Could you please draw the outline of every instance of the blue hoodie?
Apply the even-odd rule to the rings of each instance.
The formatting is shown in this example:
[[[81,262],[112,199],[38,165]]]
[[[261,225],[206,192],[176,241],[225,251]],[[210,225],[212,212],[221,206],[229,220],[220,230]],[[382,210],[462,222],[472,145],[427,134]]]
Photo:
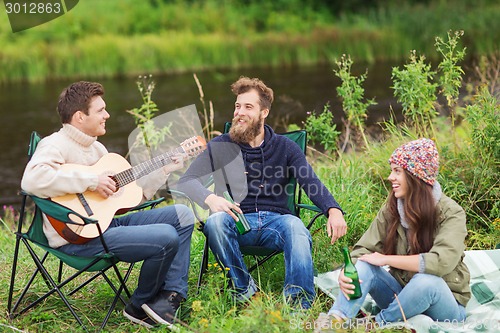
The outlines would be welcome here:
[[[235,144],[227,133],[215,138],[209,142],[205,151],[195,159],[186,172],[178,182],[177,189],[185,193],[198,204],[206,209],[205,199],[213,192],[204,186],[209,176],[213,174],[215,185],[215,194],[222,196],[222,192],[228,189],[244,213],[248,213],[260,211],[272,211],[287,214],[292,213],[287,205],[288,199],[287,192],[291,192],[290,177],[295,177],[302,188],[315,205],[327,216],[329,208],[341,208],[332,195],[317,177],[301,149],[297,144],[285,136],[276,134],[270,126],[265,125],[265,140],[259,147],[252,148],[249,144]]]

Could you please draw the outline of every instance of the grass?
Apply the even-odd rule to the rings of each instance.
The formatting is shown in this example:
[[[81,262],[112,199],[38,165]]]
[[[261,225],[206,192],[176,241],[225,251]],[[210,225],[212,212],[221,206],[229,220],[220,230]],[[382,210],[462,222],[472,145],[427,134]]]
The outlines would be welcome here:
[[[466,211],[469,234],[466,240],[466,249],[491,249],[500,241],[498,158],[498,146],[500,142],[500,131],[496,125],[500,110],[497,98],[481,87],[472,104],[464,108],[464,118],[455,129],[455,135],[449,135],[449,119],[442,117],[435,119],[435,140],[441,152],[439,181],[447,194],[458,202]],[[262,292],[248,304],[238,305],[233,302],[222,270],[212,258],[210,267],[199,293],[195,289],[205,237],[199,232],[194,232],[192,240],[191,266],[189,280],[190,291],[180,317],[187,331],[202,332],[300,332],[311,328],[319,313],[331,308],[332,300],[319,292],[310,311],[296,313],[283,300],[284,265],[282,256],[276,256],[253,275]],[[352,246],[364,232],[385,200],[388,192],[386,177],[388,173],[388,158],[394,149],[417,135],[409,129],[386,122],[384,129],[384,138],[376,142],[370,142],[370,149],[365,151],[344,153],[330,157],[325,155],[309,157],[317,174],[336,197],[345,211],[345,218],[349,226],[347,235],[331,246],[322,220],[312,228],[313,246],[312,252],[316,270],[321,273],[332,270],[342,262],[340,248],[346,245]],[[63,304],[53,297],[28,313],[10,321],[6,318],[7,292],[0,295],[0,304],[3,314],[0,318],[0,332],[82,332],[80,328]],[[98,324],[112,296],[101,282],[88,287],[75,297],[73,303],[77,309],[85,312],[85,321],[92,327]],[[3,268],[0,272],[0,288],[7,291],[10,283],[10,268],[14,250],[15,238],[13,231],[17,213],[10,207],[4,207],[4,214],[0,228],[0,263]],[[120,314],[121,306],[112,316],[104,332],[148,332],[145,328],[132,324]],[[24,250],[21,255],[18,277],[19,282],[28,278],[31,271],[29,264],[31,260]],[[139,269],[136,267],[129,283],[131,287],[137,279]],[[36,281],[36,290],[43,290],[44,281]],[[495,80],[489,80],[492,88],[498,80],[498,74]],[[305,222],[311,217],[306,213],[303,217]],[[51,268],[55,272],[57,262],[53,262]]]
[[[244,306],[234,304],[230,296],[231,291],[227,289],[223,272],[212,258],[202,286],[198,294],[195,289],[204,241],[204,235],[195,231],[192,240],[192,251],[189,281],[190,290],[188,299],[183,306],[181,319],[193,332],[299,332],[312,326],[319,313],[327,310],[333,304],[331,299],[319,292],[311,310],[297,315],[284,301],[281,293],[284,280],[284,263],[281,255],[275,257],[255,272],[254,277],[261,289],[260,295]],[[395,147],[400,144],[401,138],[395,137],[382,144],[374,144],[369,152],[344,154],[338,159],[334,161],[327,158],[321,158],[313,164],[318,175],[335,195],[346,212],[346,220],[349,226],[347,235],[331,246],[322,221],[313,227],[313,256],[317,272],[330,271],[342,262],[340,248],[345,245],[353,245],[373,219],[378,209],[385,199],[387,191],[386,186],[387,158]],[[3,314],[0,318],[0,331],[5,332],[81,332],[76,322],[61,302],[54,297],[50,297],[42,305],[11,321],[6,319],[7,292],[10,280],[10,270],[15,241],[13,230],[13,218],[16,213],[7,208],[0,232],[0,250],[2,269],[0,273],[0,287],[5,291],[0,297],[0,304]],[[73,302],[77,309],[86,312],[85,319],[92,325],[98,325],[105,312],[106,306],[112,299],[112,293],[106,288],[104,283],[96,283],[85,288]],[[500,237],[500,226],[493,226],[488,232],[478,228],[470,230],[467,246],[471,248],[493,248]],[[122,316],[120,304],[118,309],[112,316],[104,332],[147,332],[148,330],[131,323]],[[28,265],[30,261],[25,250],[21,256],[19,280],[26,279],[31,269]],[[136,266],[128,286],[134,286],[139,270]],[[440,142],[441,148],[452,144],[445,137]],[[42,290],[44,286],[43,281],[38,281],[35,290]],[[451,185],[441,178],[445,188]]]
[[[230,291],[226,290],[223,272],[212,260],[200,292],[196,294],[195,286],[205,237],[199,232],[194,232],[192,240],[192,255],[189,282],[191,292],[184,308],[182,320],[195,332],[275,332],[302,331],[297,328],[311,326],[319,312],[327,310],[331,305],[331,300],[324,295],[319,294],[311,311],[297,316],[284,302],[281,292],[284,280],[284,265],[282,256],[276,256],[257,271],[254,276],[262,291],[259,296],[246,306],[235,305],[230,296]],[[341,160],[332,168],[319,165],[318,174],[341,201],[347,213],[346,218],[350,226],[348,234],[333,246],[330,245],[323,225],[324,219],[314,227],[313,235],[314,241],[313,255],[315,259],[316,269],[320,272],[331,270],[341,262],[340,247],[345,244],[352,245],[371,220],[376,209],[384,198],[376,195],[375,186],[359,181],[361,174],[366,176],[369,172],[359,161],[348,159]],[[44,304],[10,322],[3,315],[0,321],[0,325],[8,325],[26,332],[62,331],[79,332],[78,325],[62,303],[55,298],[49,298]],[[96,325],[113,296],[101,282],[85,289],[74,302],[78,309],[87,311],[87,320]],[[12,216],[10,222],[1,228],[0,237],[1,258],[3,269],[0,273],[0,287],[8,291],[11,263],[15,240],[12,230]],[[108,324],[106,332],[146,332],[147,330],[131,324],[117,311]],[[25,251],[21,258],[20,279],[26,278],[30,270],[28,264],[31,260]],[[0,298],[0,305],[5,315],[7,291]],[[135,267],[129,286],[136,281],[139,269]],[[39,281],[35,289],[43,290],[43,282]]]
[[[294,5],[274,6],[273,2],[267,3],[240,1],[222,2],[217,0],[184,2],[146,1],[137,2],[132,0],[112,1],[85,0],[79,3],[72,11],[46,24],[14,34],[10,30],[8,20],[0,20],[0,82],[25,81],[85,77],[103,77],[130,76],[220,68],[239,68],[251,66],[282,66],[330,63],[344,54],[349,54],[358,62],[372,62],[379,60],[400,60],[405,58],[411,49],[419,49],[431,58],[438,56],[431,46],[434,36],[445,36],[448,30],[462,30],[466,32],[464,42],[470,56],[487,55],[498,50],[500,6],[492,1],[482,1],[472,6],[465,0],[432,2],[427,5],[389,4],[352,13],[336,13],[322,6],[315,8],[294,0]]]

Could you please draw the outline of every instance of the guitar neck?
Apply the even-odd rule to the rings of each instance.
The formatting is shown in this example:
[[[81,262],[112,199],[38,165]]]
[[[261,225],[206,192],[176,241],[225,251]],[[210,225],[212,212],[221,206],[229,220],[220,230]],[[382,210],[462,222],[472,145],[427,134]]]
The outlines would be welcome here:
[[[113,177],[118,187],[123,187],[130,183],[143,177],[154,171],[159,169],[164,166],[172,163],[172,157],[178,154],[184,154],[185,152],[184,147],[178,147],[178,148],[155,157],[152,159],[141,163],[133,167],[115,174]]]

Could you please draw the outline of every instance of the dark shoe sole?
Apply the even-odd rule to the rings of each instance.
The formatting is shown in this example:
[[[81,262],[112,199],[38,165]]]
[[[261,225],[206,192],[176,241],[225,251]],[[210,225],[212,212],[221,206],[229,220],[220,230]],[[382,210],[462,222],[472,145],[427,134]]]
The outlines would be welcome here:
[[[138,318],[134,317],[129,314],[124,310],[123,309],[123,314],[126,318],[135,323],[143,326],[148,328],[152,328],[155,326],[150,324],[145,321]]]
[[[162,325],[174,332],[178,332],[181,330],[172,323],[171,323],[167,321],[160,316],[154,311],[146,304],[143,304],[141,307],[146,313],[149,317],[157,323]],[[174,318],[171,319],[174,320]]]

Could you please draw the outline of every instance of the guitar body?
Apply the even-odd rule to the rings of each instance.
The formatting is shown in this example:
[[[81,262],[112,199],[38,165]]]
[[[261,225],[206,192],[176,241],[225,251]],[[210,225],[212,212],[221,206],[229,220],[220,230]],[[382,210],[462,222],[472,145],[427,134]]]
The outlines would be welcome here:
[[[99,226],[103,232],[108,228],[114,216],[118,210],[134,207],[141,202],[143,194],[142,188],[137,185],[135,180],[120,188],[110,197],[104,198],[96,192],[92,191],[87,191],[81,194],[68,194],[50,199],[64,206],[69,208],[82,215],[99,221]],[[102,175],[107,175],[112,176],[120,172],[132,168],[126,159],[119,155],[114,153],[108,153],[101,158],[97,163],[91,166],[86,166],[74,164],[66,164],[61,167],[61,170],[68,170],[75,171],[79,170]],[[49,218],[52,225],[59,234],[71,243],[82,244],[100,235],[97,226],[93,224],[84,225],[68,224]],[[81,196],[85,199],[87,207],[82,203]],[[78,217],[73,215],[72,219],[77,221]]]
[[[112,196],[105,198],[93,191],[76,194],[69,194],[51,198],[51,200],[71,209],[82,216],[97,220],[98,224],[84,224],[78,216],[74,215],[70,217],[76,224],[64,223],[48,216],[50,222],[59,235],[71,243],[78,244],[83,244],[99,236],[99,229],[103,232],[107,229],[117,212],[122,213],[130,208],[137,206],[141,202],[143,195],[143,189],[137,185],[136,180],[172,162],[172,156],[181,154],[183,159],[196,156],[206,149],[206,142],[202,136],[195,136],[185,140],[174,150],[157,156],[136,166],[132,167],[126,159],[116,153],[109,153],[105,155],[95,164],[91,166],[72,164],[65,164],[61,166],[61,171],[83,171],[100,175],[112,176],[119,188]]]

